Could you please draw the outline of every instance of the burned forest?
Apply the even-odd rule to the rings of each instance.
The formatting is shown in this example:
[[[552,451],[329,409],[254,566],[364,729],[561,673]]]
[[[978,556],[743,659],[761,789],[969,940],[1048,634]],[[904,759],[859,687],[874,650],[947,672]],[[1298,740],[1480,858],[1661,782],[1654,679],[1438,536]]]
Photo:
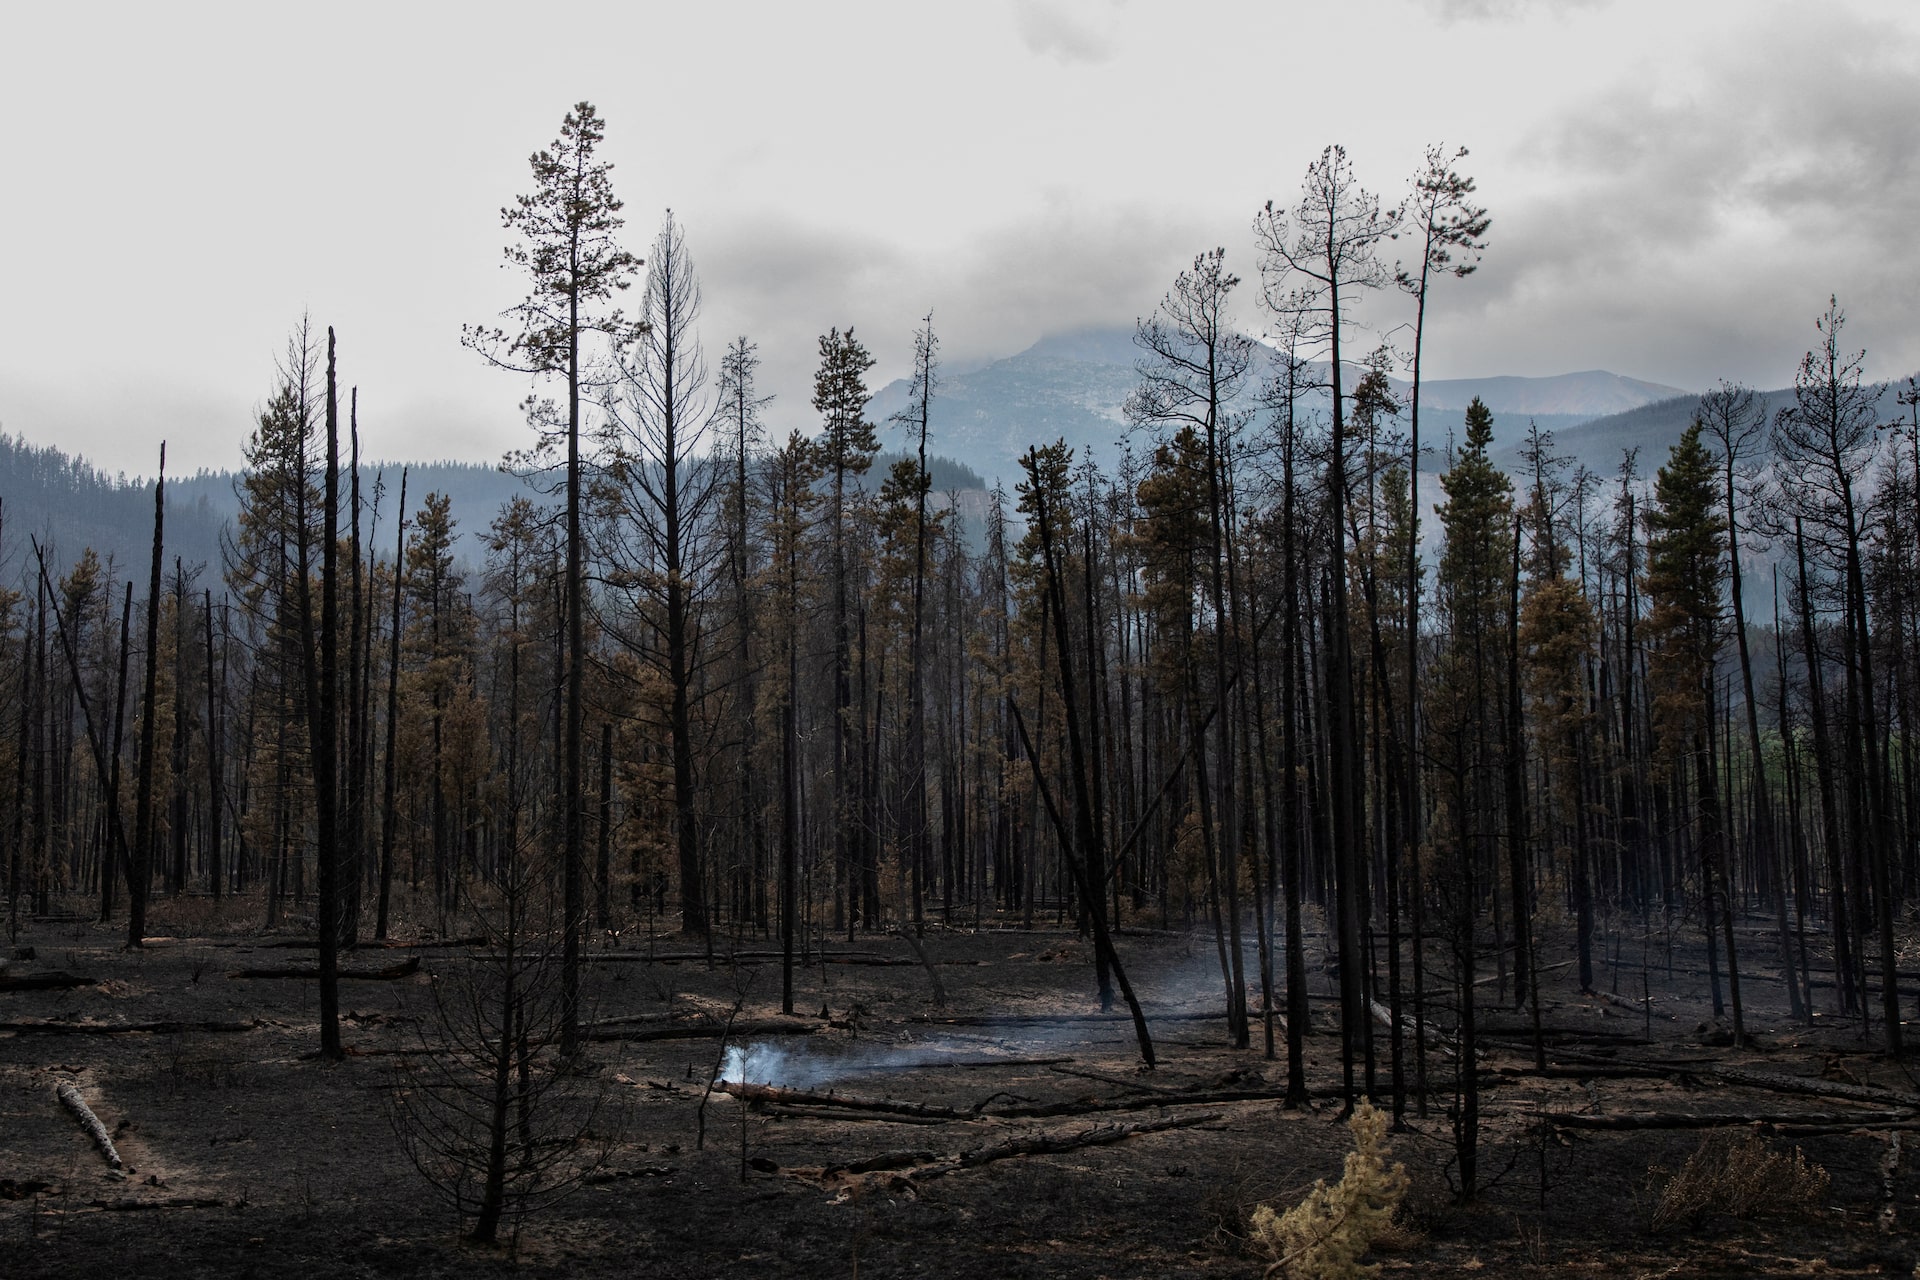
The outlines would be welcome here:
[[[0,1238],[7,1275],[809,1275],[1166,1276],[1912,1274],[1920,1261],[1920,1101],[1920,765],[1920,386],[1868,379],[1863,332],[1833,297],[1795,314],[1808,351],[1779,393],[1727,382],[1686,402],[1685,427],[1596,471],[1523,412],[1423,407],[1423,360],[1501,240],[1460,147],[1430,147],[1416,173],[1381,188],[1337,145],[1256,211],[1241,248],[1199,246],[1134,324],[1128,394],[1103,449],[1033,428],[1005,482],[936,484],[965,473],[937,298],[914,324],[902,389],[879,411],[875,321],[847,314],[817,337],[805,429],[775,429],[760,340],[704,332],[698,220],[628,211],[596,108],[582,101],[524,170],[501,172],[497,311],[462,330],[463,355],[527,419],[508,502],[482,511],[418,483],[404,430],[356,370],[356,332],[316,315],[260,342],[258,402],[216,554],[179,550],[161,441],[139,553],[68,544],[0,515],[0,875]]]

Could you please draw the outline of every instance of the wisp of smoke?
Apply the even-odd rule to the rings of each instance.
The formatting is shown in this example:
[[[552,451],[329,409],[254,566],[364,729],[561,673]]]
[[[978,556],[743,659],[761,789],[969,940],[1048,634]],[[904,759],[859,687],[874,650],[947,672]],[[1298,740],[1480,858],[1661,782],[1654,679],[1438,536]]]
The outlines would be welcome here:
[[[747,1083],[795,1088],[815,1088],[858,1074],[950,1065],[958,1058],[976,1063],[1006,1052],[1012,1046],[998,1037],[943,1036],[933,1040],[890,1044],[863,1044],[840,1047],[814,1046],[804,1050],[790,1049],[762,1041],[728,1047],[723,1058],[720,1079],[729,1083]]]
[[[815,1082],[808,1078],[813,1074],[793,1061],[794,1056],[783,1049],[767,1043],[728,1046],[723,1059],[721,1079],[727,1083],[777,1084],[788,1087],[805,1087]]]

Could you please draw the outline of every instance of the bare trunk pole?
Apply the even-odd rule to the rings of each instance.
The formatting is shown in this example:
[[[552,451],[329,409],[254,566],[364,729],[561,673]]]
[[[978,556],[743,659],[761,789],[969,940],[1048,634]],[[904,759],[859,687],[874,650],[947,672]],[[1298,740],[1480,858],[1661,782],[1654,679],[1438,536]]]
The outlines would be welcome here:
[[[376,937],[384,940],[388,935],[395,827],[397,697],[401,635],[402,575],[405,549],[407,469],[403,468],[399,494],[389,646],[381,842],[376,930]]]
[[[357,386],[350,390],[349,427],[349,471],[348,594],[349,604],[347,664],[347,739],[342,756],[346,770],[343,813],[343,853],[340,866],[341,904],[339,934],[343,946],[351,946],[356,941],[360,924],[365,853],[365,688],[366,666],[361,659],[367,623],[362,581],[361,506],[359,475],[360,441],[357,422]]]
[[[155,728],[154,713],[157,683],[158,629],[163,557],[165,445],[162,441],[155,491],[155,511],[146,624],[146,644],[136,794],[136,813],[134,841],[129,864],[129,919],[127,945],[130,949],[143,947],[152,840],[153,762]]]
[[[325,463],[321,538],[321,602],[317,645],[311,608],[301,610],[309,694],[308,719],[317,831],[316,882],[319,943],[320,1055],[325,1062],[343,1060],[338,1017],[338,969],[340,898],[340,839],[337,740],[339,428],[334,330],[329,326],[326,393],[327,454]],[[303,576],[301,595],[311,598]]]
[[[222,894],[224,871],[222,863],[222,822],[224,813],[223,772],[224,759],[222,726],[219,713],[220,686],[216,679],[215,642],[211,593],[209,588],[204,591],[206,654],[209,799],[207,868],[211,894],[217,903]]]
[[[584,906],[583,712],[584,700],[584,551],[579,348],[579,299],[577,290],[570,293],[566,368],[568,391],[566,503],[564,698],[563,763],[561,778],[563,893],[563,932],[561,989],[561,1054],[571,1059],[579,1053],[581,930]]]
[[[110,921],[113,910],[113,892],[116,876],[130,874],[127,867],[128,850],[123,824],[119,816],[119,787],[130,651],[130,630],[133,584],[128,580],[124,588],[119,641],[119,654],[115,704],[106,778],[108,810],[116,837],[101,862],[101,922]],[[20,845],[16,833],[15,848]],[[23,684],[22,706],[25,701]]]

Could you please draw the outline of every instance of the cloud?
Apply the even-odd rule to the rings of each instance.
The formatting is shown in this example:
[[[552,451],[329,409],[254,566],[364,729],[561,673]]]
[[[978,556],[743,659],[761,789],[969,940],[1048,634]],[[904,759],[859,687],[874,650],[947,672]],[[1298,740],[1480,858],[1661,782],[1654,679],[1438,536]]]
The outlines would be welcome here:
[[[1545,11],[1560,17],[1571,11],[1600,8],[1611,0],[1420,0],[1421,4],[1445,24],[1464,22],[1498,22],[1518,20]]]
[[[1920,247],[1911,234],[1912,211],[1920,205],[1920,139],[1909,123],[1920,116],[1920,42],[1903,32],[1836,12],[1817,19],[1783,8],[1738,35],[1682,82],[1642,70],[1566,108],[1522,144],[1532,192],[1494,211],[1493,243],[1480,278],[1453,293],[1473,298],[1470,325],[1479,347],[1535,367],[1579,360],[1578,350],[1603,349],[1635,375],[1691,386],[1724,375],[1775,386],[1785,383],[1811,336],[1811,318],[1834,291],[1855,319],[1848,340],[1869,349],[1874,376],[1902,376],[1920,361],[1920,302],[1904,284],[1920,275]]]
[[[1117,18],[1121,0],[1014,0],[1013,12],[1016,29],[1025,47],[1036,56],[1050,57],[1064,65],[1077,64],[1098,65],[1111,60],[1117,49]]]
[[[875,388],[908,372],[914,330],[931,309],[945,359],[954,368],[1012,355],[1049,334],[1097,325],[1124,324],[1150,310],[1193,254],[1240,232],[1239,226],[1213,227],[1145,205],[1116,206],[1057,192],[1030,211],[1009,216],[986,230],[967,230],[943,247],[909,250],[906,243],[809,224],[769,209],[705,226],[689,223],[688,234],[708,306],[700,328],[710,361],[733,335],[745,333],[760,346],[762,390],[779,396],[766,417],[776,432],[815,426],[809,402],[818,334],[852,322],[877,361],[869,382]],[[1236,263],[1243,276],[1254,274],[1250,250]]]

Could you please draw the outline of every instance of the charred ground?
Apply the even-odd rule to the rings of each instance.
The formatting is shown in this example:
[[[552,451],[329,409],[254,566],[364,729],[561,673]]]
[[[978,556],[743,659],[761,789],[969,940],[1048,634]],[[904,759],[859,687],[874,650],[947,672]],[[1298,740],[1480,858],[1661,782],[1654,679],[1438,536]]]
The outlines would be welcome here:
[[[1331,980],[1316,972],[1310,1110],[1283,1110],[1284,1066],[1227,1046],[1211,940],[1195,935],[1131,932],[1120,943],[1152,1016],[1161,1065],[1142,1072],[1128,1022],[1097,1010],[1086,945],[1069,930],[929,929],[924,944],[949,998],[935,1009],[927,972],[896,937],[834,942],[797,977],[796,1006],[810,1013],[780,1036],[778,976],[760,944],[716,939],[712,963],[683,937],[600,939],[586,972],[597,1028],[591,1077],[614,1104],[598,1137],[612,1140],[606,1165],[568,1200],[524,1223],[514,1248],[476,1249],[405,1161],[389,1121],[389,1100],[410,1059],[430,1050],[431,983],[477,961],[475,949],[430,938],[353,952],[349,970],[403,975],[346,986],[347,1063],[320,1064],[311,981],[229,975],[300,966],[310,938],[263,934],[200,901],[163,905],[146,950],[122,950],[117,931],[74,919],[32,921],[8,976],[69,972],[90,985],[0,993],[0,1227],[9,1275],[666,1275],[1073,1276],[1260,1275],[1243,1233],[1256,1203],[1294,1203],[1317,1178],[1337,1179],[1345,1149]],[[1751,1048],[1716,1043],[1696,929],[1649,937],[1645,973],[1652,1014],[1639,1004],[1643,959],[1631,950],[1600,973],[1605,995],[1578,995],[1564,967],[1542,977],[1546,1074],[1535,1071],[1529,1023],[1495,999],[1485,1027],[1483,1195],[1465,1207],[1452,1196],[1451,1072],[1443,1047],[1433,1053],[1428,1114],[1412,1098],[1394,1152],[1413,1176],[1400,1237],[1375,1260],[1410,1275],[1597,1275],[1912,1274],[1920,1176],[1901,1145],[1920,1124],[1920,1084],[1861,1040],[1858,1022],[1790,1023],[1777,977],[1747,974]],[[1661,1186],[1712,1129],[1744,1119],[1829,1172],[1827,1207],[1811,1220],[1710,1218],[1682,1231],[1651,1226]],[[695,1150],[696,1113],[736,1001],[744,1041],[786,1053],[773,1081],[837,1098],[834,1104],[710,1097],[705,1150]],[[115,1173],[54,1097],[58,1081],[77,1082],[129,1167]],[[920,1115],[860,1106],[876,1099],[924,1104]],[[1379,1037],[1381,1097],[1388,1084],[1385,1029]]]

